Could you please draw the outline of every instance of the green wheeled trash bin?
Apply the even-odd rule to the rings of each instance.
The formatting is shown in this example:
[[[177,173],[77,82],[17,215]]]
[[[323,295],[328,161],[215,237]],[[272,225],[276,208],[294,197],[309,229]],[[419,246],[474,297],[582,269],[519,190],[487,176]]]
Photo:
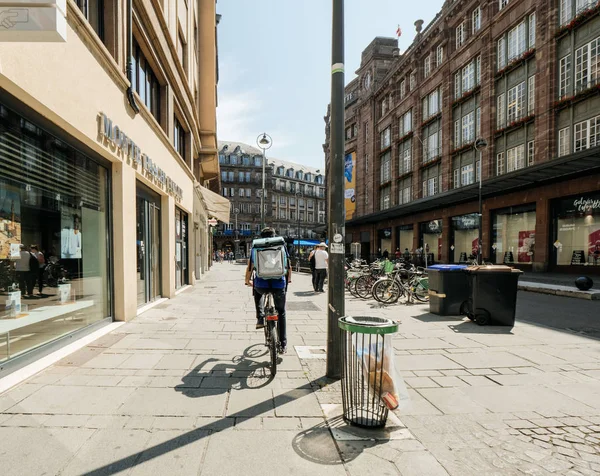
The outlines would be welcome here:
[[[516,309],[518,280],[523,271],[504,265],[489,265],[485,266],[472,266],[465,269],[468,279],[470,295],[466,308],[466,315],[480,325],[493,324],[491,325],[514,326]]]
[[[363,316],[347,316],[339,319],[338,324],[340,330],[342,371],[341,375],[343,412],[344,419],[347,423],[364,428],[379,428],[385,426],[388,415],[388,408],[393,409],[397,408],[401,398],[397,383],[391,334],[397,332],[398,324],[388,319]]]
[[[431,266],[427,268],[429,280],[429,296],[430,312],[439,315],[463,315],[465,312],[465,307],[469,297],[469,287],[467,275],[463,272],[467,265],[456,265],[440,264]]]

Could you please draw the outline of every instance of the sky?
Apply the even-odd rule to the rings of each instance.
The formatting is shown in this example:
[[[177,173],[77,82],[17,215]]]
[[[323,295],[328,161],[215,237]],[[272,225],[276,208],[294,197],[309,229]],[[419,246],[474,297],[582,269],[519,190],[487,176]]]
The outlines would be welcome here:
[[[217,12],[223,16],[218,27],[219,69],[217,129],[218,140],[241,142],[256,146],[256,137],[264,132],[272,136],[273,146],[266,152],[269,156],[318,168],[324,168],[324,154],[322,146],[325,140],[324,118],[331,95],[331,0],[217,0]],[[361,53],[376,36],[395,37],[398,24],[403,31],[398,44],[402,52],[406,50],[415,37],[414,21],[423,19],[426,26],[441,8],[444,0],[429,0],[413,3],[407,0],[345,0],[345,80],[346,84],[356,77],[355,72],[360,65]]]

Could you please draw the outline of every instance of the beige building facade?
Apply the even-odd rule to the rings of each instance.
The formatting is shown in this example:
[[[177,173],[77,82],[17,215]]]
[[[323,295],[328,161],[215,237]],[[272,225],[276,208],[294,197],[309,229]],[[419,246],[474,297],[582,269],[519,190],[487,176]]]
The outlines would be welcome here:
[[[217,19],[215,0],[185,0],[77,2],[67,0],[67,38],[65,43],[0,43],[0,291],[7,302],[0,321],[0,362],[25,361],[31,350],[57,345],[67,336],[86,332],[109,321],[126,321],[199,280],[210,266],[211,238],[209,220],[215,218],[228,222],[228,202],[210,189],[220,190],[216,132],[216,91],[217,69],[216,35]]]

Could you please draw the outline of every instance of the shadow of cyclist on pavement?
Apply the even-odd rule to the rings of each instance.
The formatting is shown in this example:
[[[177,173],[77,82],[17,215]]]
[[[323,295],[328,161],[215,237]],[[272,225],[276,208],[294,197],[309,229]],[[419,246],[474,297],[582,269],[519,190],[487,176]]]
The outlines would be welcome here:
[[[209,358],[198,365],[182,378],[182,384],[176,386],[175,390],[191,398],[196,398],[226,393],[231,389],[239,390],[244,389],[256,389],[264,387],[273,381],[269,366],[269,350],[262,344],[254,344],[244,350],[243,355],[239,355],[228,361],[216,358]]]

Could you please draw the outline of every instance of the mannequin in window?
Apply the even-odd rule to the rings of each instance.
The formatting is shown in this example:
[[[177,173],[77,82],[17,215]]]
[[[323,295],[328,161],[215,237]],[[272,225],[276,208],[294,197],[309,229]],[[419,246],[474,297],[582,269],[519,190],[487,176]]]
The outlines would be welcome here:
[[[73,227],[71,228],[67,227],[62,229],[61,234],[61,258],[66,259],[77,259],[82,258],[82,245],[81,222],[79,215],[75,214],[73,216]]]

